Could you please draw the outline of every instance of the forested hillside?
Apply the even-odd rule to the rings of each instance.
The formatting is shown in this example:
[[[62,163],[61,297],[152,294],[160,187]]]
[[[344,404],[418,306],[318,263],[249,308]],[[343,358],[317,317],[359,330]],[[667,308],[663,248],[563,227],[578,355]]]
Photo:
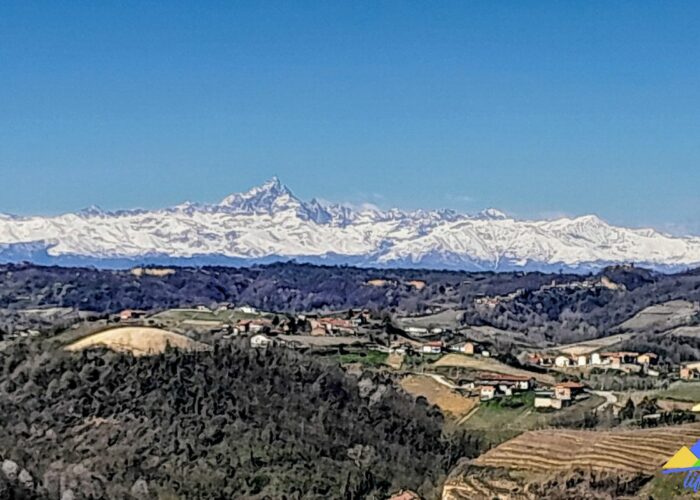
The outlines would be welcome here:
[[[247,268],[214,267],[200,268],[173,268],[170,274],[159,276],[135,275],[131,272],[75,268],[43,267],[25,264],[0,266],[0,331],[9,323],[4,320],[24,308],[58,306],[105,314],[128,308],[154,310],[198,304],[210,305],[223,303],[246,304],[268,311],[289,312],[341,310],[351,308],[366,308],[382,313],[400,315],[425,314],[438,310],[460,310],[463,325],[491,325],[502,329],[526,333],[533,344],[545,340],[558,343],[578,341],[609,335],[617,325],[633,316],[647,306],[677,299],[700,301],[700,272],[694,271],[669,275],[623,266],[610,268],[595,276],[533,273],[473,273],[446,271],[404,270],[383,270],[287,263]],[[492,307],[479,306],[479,298],[498,298]],[[609,285],[599,286],[604,278]]]
[[[442,417],[437,410],[396,391],[389,381],[376,374],[351,379],[337,366],[284,349],[252,350],[242,345],[215,348],[213,352],[196,354],[170,351],[158,356],[138,359],[105,351],[86,351],[82,355],[45,351],[22,343],[0,353],[0,460],[27,471],[14,482],[5,482],[0,496],[25,491],[49,498],[200,498],[318,498],[384,498],[392,491],[407,487],[435,499],[442,481],[457,458],[474,455],[474,441],[467,439],[449,441],[441,435]],[[63,496],[68,489],[74,496]]]
[[[381,270],[288,263],[246,268],[218,267],[192,268],[173,268],[175,272],[164,276],[136,275],[128,271],[99,270],[90,268],[43,267],[26,264],[0,266],[0,307],[65,306],[100,312],[116,312],[125,308],[161,309],[176,306],[220,302],[243,303],[263,309],[288,312],[359,307],[374,309],[396,309],[407,312],[421,312],[427,300],[443,300],[449,295],[451,299],[468,303],[470,298],[482,294],[505,294],[521,288],[535,289],[552,280],[552,276],[540,273],[474,273],[416,270]],[[419,289],[409,284],[413,280],[423,280],[428,286]],[[555,277],[560,281],[573,281],[581,278],[573,275]],[[382,286],[374,286],[367,283],[378,278],[384,282]]]

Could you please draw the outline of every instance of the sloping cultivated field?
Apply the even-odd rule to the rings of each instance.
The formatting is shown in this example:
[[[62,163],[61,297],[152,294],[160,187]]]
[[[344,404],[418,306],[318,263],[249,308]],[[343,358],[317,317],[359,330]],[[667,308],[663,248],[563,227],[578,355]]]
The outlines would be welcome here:
[[[477,465],[538,472],[577,468],[607,471],[614,470],[626,472],[652,474],[658,472],[666,461],[670,458],[683,446],[690,446],[700,439],[700,423],[691,425],[624,431],[608,431],[604,432],[590,431],[554,430],[530,431],[510,440],[480,456],[473,462]]]
[[[478,405],[478,398],[466,397],[441,384],[432,378],[426,376],[410,375],[401,380],[400,385],[405,391],[415,396],[420,396],[424,397],[432,404],[436,405],[443,411],[454,417],[461,417],[468,413]]]
[[[209,346],[190,339],[184,336],[160,329],[147,327],[119,327],[91,335],[66,346],[67,351],[76,351],[98,347],[105,347],[115,351],[129,353],[136,356],[151,355],[162,353],[168,346],[184,350],[208,350]]]
[[[462,355],[463,354],[446,354],[431,366],[436,368],[447,367],[455,367],[479,371],[490,372],[521,376],[531,377],[546,385],[554,385],[555,381],[554,377],[551,375],[539,373],[512,367],[495,359]]]

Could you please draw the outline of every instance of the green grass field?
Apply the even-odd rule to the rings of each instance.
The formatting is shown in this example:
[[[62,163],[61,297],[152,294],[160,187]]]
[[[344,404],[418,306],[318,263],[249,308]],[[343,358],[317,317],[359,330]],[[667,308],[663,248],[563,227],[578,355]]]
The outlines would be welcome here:
[[[691,382],[679,381],[671,384],[671,386],[667,389],[654,392],[654,397],[661,399],[671,399],[681,401],[695,402],[700,403],[700,382]]]
[[[572,421],[583,420],[584,416],[602,403],[604,399],[598,396],[594,396],[559,411],[542,412],[534,408],[534,393],[529,392],[506,399],[482,402],[477,410],[463,425],[463,429],[478,431],[482,435],[485,442],[492,445],[499,444],[526,431],[549,427],[553,420],[566,418]]]
[[[683,484],[686,474],[674,474],[664,475],[660,473],[646,485],[640,493],[640,498],[647,497],[657,500],[668,500],[682,498],[695,498],[694,492],[684,488]]]
[[[663,389],[643,391],[629,391],[617,393],[620,400],[625,401],[629,396],[634,396],[640,399],[645,396],[650,399],[667,400],[672,400],[684,402],[700,403],[700,382],[695,382],[677,381],[672,383],[667,389]]]

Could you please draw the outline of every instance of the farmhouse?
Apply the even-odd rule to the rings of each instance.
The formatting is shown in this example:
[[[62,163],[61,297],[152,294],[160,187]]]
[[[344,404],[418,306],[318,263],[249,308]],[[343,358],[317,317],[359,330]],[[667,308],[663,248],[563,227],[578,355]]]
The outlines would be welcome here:
[[[657,359],[657,355],[653,353],[645,353],[639,355],[636,360],[637,364],[642,365],[648,365],[655,364]]]
[[[496,387],[494,386],[485,385],[480,388],[480,399],[483,400],[490,400],[495,398],[496,394]]]
[[[434,342],[429,342],[425,344],[421,347],[421,352],[427,354],[441,354],[443,347],[443,343],[440,341],[432,341]]]
[[[240,332],[253,333],[258,333],[263,331],[267,328],[271,328],[272,324],[271,320],[263,319],[255,319],[253,320],[242,320],[238,322],[236,326]]]
[[[563,405],[562,400],[554,397],[554,392],[550,391],[539,391],[535,393],[534,408],[546,408],[561,409]]]
[[[355,334],[355,327],[351,321],[343,319],[335,318],[322,318],[318,320],[318,321],[328,334]]]
[[[559,355],[554,359],[554,363],[556,367],[569,367],[571,364],[572,359],[568,356],[563,355]]]
[[[554,398],[564,401],[568,401],[572,400],[575,396],[583,392],[584,388],[582,384],[575,382],[563,382],[555,385],[554,390]]]
[[[610,364],[614,368],[619,368],[623,364],[632,364],[636,363],[639,353],[633,352],[604,352],[599,354],[603,364]]]
[[[146,315],[145,311],[127,309],[120,312],[119,317],[120,321],[126,321],[133,320],[141,318]]]
[[[311,330],[310,332],[312,336],[325,336],[327,333],[324,323],[323,325],[318,319],[309,318],[308,320]]]
[[[554,359],[551,355],[543,354],[536,354],[529,355],[528,360],[529,362],[536,365],[546,367],[550,367],[554,365]]]
[[[466,341],[468,342],[463,342],[450,346],[450,351],[459,352],[463,354],[469,355],[473,355],[475,352],[475,344],[472,342]]]

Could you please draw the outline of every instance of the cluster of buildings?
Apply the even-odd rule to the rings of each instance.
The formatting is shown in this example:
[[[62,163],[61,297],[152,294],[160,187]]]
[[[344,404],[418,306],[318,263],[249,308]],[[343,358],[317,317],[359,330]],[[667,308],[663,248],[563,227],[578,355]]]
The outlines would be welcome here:
[[[542,367],[554,367],[561,368],[574,367],[597,366],[619,369],[624,365],[631,365],[648,366],[656,364],[658,358],[656,354],[652,353],[642,353],[626,351],[620,352],[596,352],[588,354],[579,354],[575,355],[569,354],[533,354],[529,356],[529,363]]]
[[[479,387],[479,393],[481,401],[486,401],[491,400],[497,397],[507,397],[519,392],[529,391],[535,388],[536,384],[534,379],[530,377],[487,372],[477,374],[475,385]]]
[[[536,391],[534,403],[535,408],[548,408],[559,409],[570,404],[575,401],[580,399],[584,399],[589,396],[584,392],[585,386],[577,382],[570,381],[558,383],[549,390]]]
[[[495,373],[480,373],[471,385],[478,388],[480,399],[485,402],[499,397],[504,398],[512,396],[516,394],[534,390],[535,394],[534,404],[535,408],[543,409],[545,408],[560,409],[582,399],[589,397],[583,384],[571,381],[561,382],[547,388],[538,388],[535,378],[526,376]]]
[[[349,318],[327,317],[300,315],[296,317],[296,333],[317,336],[350,336],[357,335],[359,327],[369,321],[369,313],[361,312],[357,314],[351,314]],[[255,334],[260,332],[275,334],[290,332],[290,319],[280,315],[275,323],[271,318],[261,316],[256,318],[239,320],[234,326],[234,334]]]
[[[357,318],[346,319],[332,318],[319,318],[317,319],[311,318],[307,320],[311,328],[311,335],[317,336],[334,335],[354,335],[357,333],[357,329],[361,324],[361,319]]]
[[[233,328],[233,334],[254,334],[264,332],[271,333],[275,327],[271,319],[265,318],[257,318],[253,319],[246,319],[238,321]],[[279,332],[274,333],[280,333],[288,330],[288,325],[285,323],[281,325],[278,324]]]
[[[468,341],[460,342],[449,345],[440,340],[421,343],[417,342],[402,341],[394,343],[390,346],[390,352],[402,354],[412,353],[423,354],[439,354],[449,352],[461,353],[467,355],[480,355],[484,357],[490,357],[490,352],[482,345],[472,341]]]

